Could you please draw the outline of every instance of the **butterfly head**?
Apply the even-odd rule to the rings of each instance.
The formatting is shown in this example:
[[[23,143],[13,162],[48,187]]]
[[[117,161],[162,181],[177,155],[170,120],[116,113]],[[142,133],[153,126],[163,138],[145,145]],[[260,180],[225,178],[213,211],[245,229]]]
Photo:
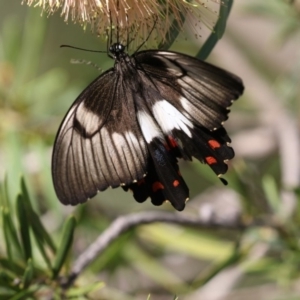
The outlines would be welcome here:
[[[125,46],[120,43],[116,43],[112,44],[109,48],[109,51],[117,60],[119,56],[124,53],[125,49]]]

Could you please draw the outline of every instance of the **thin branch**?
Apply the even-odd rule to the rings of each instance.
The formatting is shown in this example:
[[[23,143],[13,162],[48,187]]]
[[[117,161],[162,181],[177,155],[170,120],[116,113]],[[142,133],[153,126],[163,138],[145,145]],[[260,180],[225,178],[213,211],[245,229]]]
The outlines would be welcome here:
[[[225,224],[212,220],[202,220],[198,217],[184,215],[180,215],[176,213],[158,212],[143,212],[141,213],[135,213],[119,217],[114,221],[112,223],[77,259],[74,263],[69,276],[66,280],[63,280],[62,285],[66,288],[72,285],[74,281],[83,270],[97,257],[115,240],[122,234],[133,227],[140,225],[159,222],[180,224],[181,225],[199,227],[209,229],[222,229],[243,230],[247,226],[234,220]]]

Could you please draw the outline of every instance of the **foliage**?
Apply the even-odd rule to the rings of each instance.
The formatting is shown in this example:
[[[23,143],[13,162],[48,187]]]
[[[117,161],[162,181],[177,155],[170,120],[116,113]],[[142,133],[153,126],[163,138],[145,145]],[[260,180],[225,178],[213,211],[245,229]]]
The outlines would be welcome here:
[[[61,235],[61,242],[56,244],[44,226],[40,218],[33,208],[30,199],[23,177],[21,180],[21,191],[15,199],[15,209],[12,205],[7,192],[6,181],[1,188],[1,196],[0,200],[1,214],[1,228],[2,226],[1,238],[5,247],[1,249],[0,264],[1,268],[0,283],[0,299],[41,299],[47,295],[48,299],[50,294],[53,299],[70,298],[84,296],[90,292],[102,287],[101,283],[87,285],[85,288],[71,289],[65,292],[60,281],[59,274],[66,263],[68,254],[72,245],[73,236],[76,223],[74,216],[69,217],[65,222]]]

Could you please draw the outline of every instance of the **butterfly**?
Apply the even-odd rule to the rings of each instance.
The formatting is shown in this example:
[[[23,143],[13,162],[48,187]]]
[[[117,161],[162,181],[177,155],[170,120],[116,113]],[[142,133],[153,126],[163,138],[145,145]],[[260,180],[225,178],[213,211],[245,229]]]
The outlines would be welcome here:
[[[74,205],[85,202],[99,191],[103,191],[109,187],[115,188],[120,186],[126,191],[131,190],[136,201],[143,202],[150,197],[153,205],[160,205],[166,201],[170,202],[176,210],[182,211],[189,196],[189,189],[179,171],[178,159],[190,160],[194,157],[211,168],[219,176],[227,172],[227,161],[234,157],[234,150],[228,145],[231,141],[222,123],[228,118],[229,107],[243,92],[243,84],[240,78],[222,69],[190,56],[177,52],[153,50],[139,51],[130,56],[126,53],[124,44],[115,43],[110,46],[109,50],[115,61],[114,67],[101,74],[79,95],[64,118],[57,134],[54,146],[52,160],[52,175],[56,193],[61,203]]]

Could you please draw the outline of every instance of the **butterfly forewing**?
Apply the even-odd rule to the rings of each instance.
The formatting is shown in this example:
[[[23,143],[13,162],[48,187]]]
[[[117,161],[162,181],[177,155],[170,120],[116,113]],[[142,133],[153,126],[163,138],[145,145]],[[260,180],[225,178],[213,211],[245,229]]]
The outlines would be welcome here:
[[[147,149],[145,141],[140,131],[134,115],[135,110],[132,95],[119,77],[111,70],[96,79],[77,99],[64,119],[57,136],[53,152],[52,167],[53,179],[56,192],[61,202],[68,204],[75,204],[83,202],[92,197],[99,191],[105,190],[108,186],[115,187],[128,184],[143,177],[146,173]]]
[[[185,115],[189,115],[190,120],[210,130],[220,127],[223,121],[225,121],[229,112],[228,108],[232,103],[232,101],[238,98],[243,93],[243,86],[241,80],[236,76],[224,70],[189,56],[180,53],[164,51],[147,50],[137,53],[135,57],[142,69],[151,80],[160,92],[162,98],[168,101]]]

